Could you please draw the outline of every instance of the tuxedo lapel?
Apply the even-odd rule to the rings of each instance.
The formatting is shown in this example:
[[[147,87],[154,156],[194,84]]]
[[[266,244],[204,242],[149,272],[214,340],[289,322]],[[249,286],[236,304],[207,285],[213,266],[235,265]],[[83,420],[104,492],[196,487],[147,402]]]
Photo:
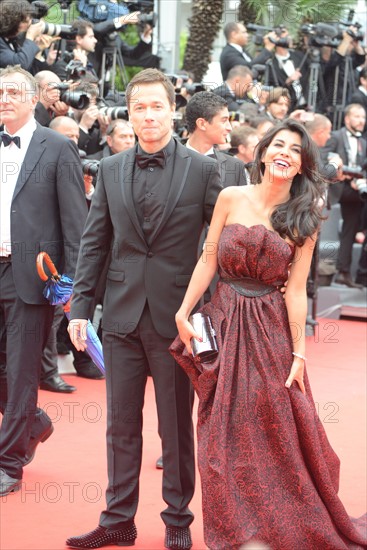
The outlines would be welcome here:
[[[13,196],[13,201],[21,190],[34,170],[39,170],[39,177],[41,177],[41,167],[37,165],[39,162],[46,149],[45,138],[43,135],[42,128],[38,125],[31,140],[20,171],[15,188]]]
[[[169,218],[173,210],[177,203],[185,185],[189,168],[191,163],[191,158],[187,153],[186,148],[176,141],[176,149],[174,161],[174,169],[171,184],[165,208],[162,216],[152,236],[151,241],[157,238],[158,235]]]
[[[134,148],[122,157],[121,176],[122,195],[123,201],[131,221],[136,231],[146,245],[145,237],[138,218],[133,197],[133,178],[134,174],[135,152],[135,148]]]

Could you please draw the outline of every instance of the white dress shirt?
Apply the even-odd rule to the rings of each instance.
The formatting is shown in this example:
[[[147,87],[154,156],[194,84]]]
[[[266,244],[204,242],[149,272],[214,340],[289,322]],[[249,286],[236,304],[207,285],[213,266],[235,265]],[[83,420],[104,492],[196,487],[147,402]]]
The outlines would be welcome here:
[[[37,127],[35,119],[32,117],[23,127],[14,134],[10,134],[6,127],[4,127],[4,132],[12,136],[19,136],[20,140],[20,148],[12,141],[6,148],[2,142],[0,148],[0,256],[7,256],[11,254],[11,226],[10,222],[11,214],[11,204],[18,177],[33,134]]]
[[[233,43],[229,43],[229,45],[233,47],[241,53],[244,58],[247,62],[251,63],[252,60],[251,59],[247,53],[243,51],[242,47],[240,45]]]

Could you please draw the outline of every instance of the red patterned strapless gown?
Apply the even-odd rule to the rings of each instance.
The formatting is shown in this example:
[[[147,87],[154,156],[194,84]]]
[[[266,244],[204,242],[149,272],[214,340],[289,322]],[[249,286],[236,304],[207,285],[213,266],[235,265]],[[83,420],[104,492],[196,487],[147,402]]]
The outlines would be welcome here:
[[[316,411],[308,379],[305,374],[306,396],[294,382],[290,390],[284,387],[292,362],[292,344],[284,298],[278,290],[262,297],[250,298],[241,295],[220,280],[210,302],[199,310],[209,314],[216,332],[220,353],[215,361],[203,364],[197,363],[187,353],[180,339],[176,338],[170,350],[190,378],[199,397],[198,422],[198,462],[202,485],[204,530],[205,543],[212,550],[238,549],[240,545],[253,540],[265,543],[273,550],[338,550],[367,548],[366,517],[355,519],[350,518],[337,495],[339,479],[339,460],[330,445]],[[288,278],[288,265],[293,260],[294,248],[273,232],[260,225],[248,228],[238,223],[224,228],[219,245],[219,275],[223,278],[251,277],[273,285]]]

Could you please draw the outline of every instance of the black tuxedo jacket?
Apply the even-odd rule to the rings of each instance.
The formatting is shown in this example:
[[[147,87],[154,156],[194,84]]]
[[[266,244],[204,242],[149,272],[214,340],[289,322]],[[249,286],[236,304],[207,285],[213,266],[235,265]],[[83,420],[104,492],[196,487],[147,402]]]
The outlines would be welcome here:
[[[245,49],[244,51],[250,60],[251,61],[247,61],[244,57],[241,52],[231,45],[227,44],[223,49],[220,56],[220,65],[222,74],[223,82],[227,79],[228,73],[233,66],[239,65],[246,66],[250,68],[254,64],[263,64],[268,59],[269,55],[268,50],[264,48],[260,53],[253,58]]]
[[[215,149],[214,151],[215,157],[218,163],[221,181],[223,187],[246,185],[247,181],[245,169],[245,164],[241,160],[219,150]]]
[[[37,124],[18,177],[11,205],[12,270],[17,293],[24,302],[31,304],[43,304],[48,303],[43,296],[44,283],[37,274],[36,259],[38,253],[43,250],[49,254],[59,272],[74,276],[79,244],[87,213],[84,186],[79,155],[75,144],[64,136]]]
[[[190,150],[177,142],[172,180],[163,215],[148,246],[138,219],[133,199],[133,173],[136,147],[112,156],[101,161],[96,189],[87,221],[78,262],[71,313],[71,318],[87,318],[101,270],[111,248],[111,259],[109,265],[103,309],[103,330],[121,333],[131,333],[137,325],[147,301],[154,325],[160,336],[173,339],[177,333],[174,317],[182,301],[197,260],[198,241],[204,224],[210,222],[214,205],[221,188],[217,162]]]
[[[339,154],[343,161],[343,165],[348,165],[349,160],[348,157],[348,152],[349,146],[346,127],[344,127],[339,130],[333,131],[331,136],[324,148],[322,148],[322,153],[327,155],[328,152],[334,152]],[[338,202],[342,194],[344,185],[349,185],[348,180],[343,180],[345,181],[335,183],[329,186],[329,194],[330,204],[334,204]],[[357,162],[361,163],[366,159],[367,149],[367,141],[360,137],[362,150]]]
[[[222,85],[212,90],[213,93],[223,98],[227,101],[228,110],[231,112],[232,111],[237,111],[240,109],[241,105],[240,103],[237,103],[235,95],[231,93],[231,92],[228,87],[224,82]],[[246,99],[246,96],[244,96],[243,99]]]

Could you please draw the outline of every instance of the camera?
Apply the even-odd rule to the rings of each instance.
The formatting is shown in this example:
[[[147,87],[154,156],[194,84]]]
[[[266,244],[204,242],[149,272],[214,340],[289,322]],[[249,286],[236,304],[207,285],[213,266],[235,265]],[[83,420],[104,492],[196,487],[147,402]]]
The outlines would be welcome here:
[[[66,79],[69,80],[79,80],[85,76],[87,71],[86,70],[81,61],[72,59],[67,65],[65,68],[66,74]]]
[[[284,37],[281,36],[286,29],[285,25],[280,25],[273,28],[249,23],[246,27],[248,31],[255,31],[254,39],[254,43],[259,46],[263,44],[263,39],[264,35],[270,32],[275,32],[278,38],[277,40],[274,39],[269,36],[269,40],[274,44],[280,47],[289,48],[290,44],[289,38],[288,36]]]
[[[240,124],[244,124],[247,122],[249,122],[249,118],[244,112],[238,111],[230,111],[229,114],[229,121],[232,122],[239,122]]]
[[[343,175],[347,178],[353,179],[354,178],[363,178],[365,177],[364,170],[362,166],[353,166],[343,165],[342,168]]]
[[[100,161],[92,159],[81,159],[82,170],[84,175],[92,176],[95,177],[98,173]]]
[[[103,106],[99,108],[99,112],[103,115],[105,116],[109,116],[111,120],[122,119],[128,121],[129,117],[128,110],[126,106],[118,107],[111,107]]]
[[[304,34],[310,37],[309,44],[311,46],[320,47],[327,46],[332,47],[336,47],[339,45],[339,41],[337,37],[338,31],[334,26],[326,23],[319,23],[315,24],[308,24],[302,25],[300,30]]]
[[[353,19],[355,14],[355,10],[351,9],[349,12],[348,17],[346,21],[339,21],[339,25],[347,27],[353,26],[358,30],[355,32],[349,28],[346,31],[347,34],[353,38],[353,40],[360,41],[362,41],[364,38],[363,32],[359,32],[362,26],[359,22],[353,22]],[[342,38],[342,33],[343,32],[339,33],[338,37]]]
[[[64,102],[69,106],[76,109],[83,110],[88,108],[90,102],[90,98],[88,94],[82,92],[74,91],[69,91],[69,85],[65,83],[61,83],[53,86],[54,89],[58,89],[60,92],[60,101]]]
[[[144,13],[139,15],[139,23],[142,27],[143,26],[147,24],[151,26],[153,28],[155,27],[157,20],[157,14],[153,12],[148,14],[144,14]]]
[[[97,101],[97,106],[101,115],[109,117],[111,121],[118,119],[122,119],[128,121],[129,117],[128,110],[126,105],[120,106],[112,106],[107,103],[106,100],[100,97]],[[123,100],[124,102],[124,97]]]

